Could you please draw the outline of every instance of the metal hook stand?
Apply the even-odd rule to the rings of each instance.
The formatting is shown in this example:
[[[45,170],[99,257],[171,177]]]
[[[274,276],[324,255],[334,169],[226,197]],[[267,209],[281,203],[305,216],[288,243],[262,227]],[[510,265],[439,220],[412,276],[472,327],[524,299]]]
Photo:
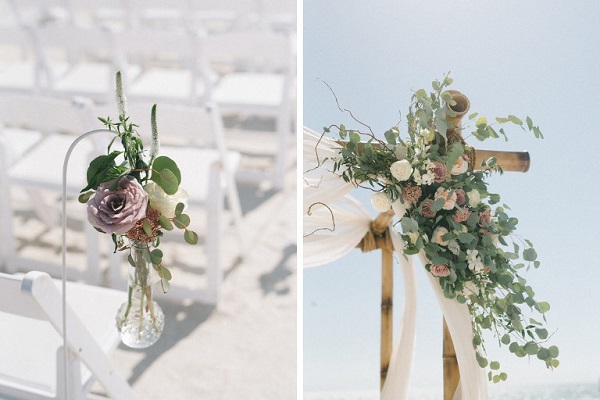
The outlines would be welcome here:
[[[66,208],[67,186],[67,173],[68,163],[72,152],[78,143],[85,138],[94,134],[104,132],[114,134],[114,132],[107,129],[94,129],[96,130],[89,131],[76,138],[69,148],[64,159],[62,175],[62,213],[61,220],[62,224],[61,239],[62,243],[61,250],[61,259],[62,267],[61,271],[62,277],[62,317],[63,343],[63,357],[64,355],[63,365],[65,370],[64,374],[65,400],[68,400],[69,394],[68,386],[69,380],[67,368],[68,364],[68,343],[67,336],[66,299]]]

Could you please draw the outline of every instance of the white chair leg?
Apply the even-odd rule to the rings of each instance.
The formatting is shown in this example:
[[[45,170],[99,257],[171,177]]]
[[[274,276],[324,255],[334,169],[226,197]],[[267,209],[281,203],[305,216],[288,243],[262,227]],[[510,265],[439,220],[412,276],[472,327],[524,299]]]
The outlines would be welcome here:
[[[15,242],[15,238],[13,235],[13,217],[10,188],[0,175],[0,265],[3,265],[7,273],[12,273],[16,272],[14,267],[10,261],[16,256]],[[0,172],[1,175],[4,172]]]
[[[246,242],[244,238],[243,221],[242,211],[239,198],[239,194],[237,188],[234,175],[232,172],[227,174],[227,199],[230,210],[233,216],[233,221],[238,241],[240,255],[243,257],[246,253]]]
[[[222,172],[220,168],[216,163],[212,165],[210,174],[209,191],[212,195],[207,204],[207,225],[206,240],[207,262],[206,270],[207,276],[207,287],[210,299],[214,299],[214,304],[218,304],[221,281],[223,276],[223,272],[221,268],[220,249],[222,234],[222,219],[223,197],[220,178]]]
[[[64,354],[64,347],[61,346],[57,352],[57,399],[84,400],[85,396],[81,383],[81,373],[80,362],[78,358],[69,353],[67,357],[67,367],[64,366],[65,359]],[[67,381],[68,387],[65,387],[65,372],[68,377]]]
[[[280,110],[279,114],[276,121],[276,127],[278,138],[278,147],[275,159],[275,167],[274,184],[276,189],[281,190],[284,188],[284,184],[286,168],[286,156],[289,149],[289,134],[290,136],[289,127],[290,121],[287,114],[288,114],[287,110]]]

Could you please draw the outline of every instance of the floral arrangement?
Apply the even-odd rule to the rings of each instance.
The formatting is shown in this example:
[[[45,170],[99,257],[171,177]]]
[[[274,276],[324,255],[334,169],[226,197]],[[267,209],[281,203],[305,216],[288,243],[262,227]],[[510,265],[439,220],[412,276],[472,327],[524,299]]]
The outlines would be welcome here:
[[[115,251],[129,251],[128,261],[135,270],[134,280],[141,289],[139,302],[152,313],[152,323],[156,325],[150,287],[148,283],[150,271],[145,267],[149,263],[158,274],[157,286],[163,293],[168,291],[172,274],[162,261],[163,254],[159,247],[163,230],[169,231],[176,227],[184,231],[184,238],[186,242],[193,245],[198,242],[198,234],[189,228],[191,218],[183,212],[186,206],[187,193],[179,187],[181,180],[181,173],[175,161],[167,157],[158,155],[159,143],[156,122],[156,104],[152,107],[151,116],[152,141],[150,151],[146,152],[135,125],[127,115],[127,101],[122,88],[121,74],[117,73],[116,82],[119,111],[118,122],[107,118],[98,118],[115,135],[108,147],[106,155],[101,155],[92,160],[87,171],[87,186],[81,190],[79,201],[87,204],[88,221],[100,232],[110,234],[115,246]],[[124,314],[119,322],[120,329],[132,306],[131,275],[128,302]],[[113,145],[118,141],[124,150],[113,150]],[[140,314],[140,322],[143,315],[143,310]]]
[[[557,367],[559,350],[556,346],[546,346],[549,334],[543,323],[550,304],[536,300],[534,291],[520,274],[521,270],[540,266],[533,243],[514,234],[518,220],[508,215],[509,207],[500,204],[500,196],[489,192],[486,177],[495,172],[502,173],[502,168],[493,157],[484,161],[481,166],[474,166],[474,150],[461,137],[453,92],[445,89],[453,82],[447,74],[443,80],[432,82],[433,92],[427,93],[423,88],[414,93],[407,117],[408,139],[402,140],[398,126],[385,132],[385,141],[376,138],[370,128],[368,132],[347,129],[342,125],[323,128],[326,134],[336,127],[341,140],[346,144],[334,162],[334,170],[347,182],[373,190],[372,204],[380,212],[389,211],[393,203],[400,203],[405,211],[399,222],[406,245],[403,251],[406,256],[423,252],[428,260],[425,269],[438,279],[446,297],[468,305],[473,322],[473,343],[479,365],[483,368],[489,367],[488,378],[496,383],[507,379],[507,373],[501,372],[499,361],[488,361],[483,338],[483,330],[491,330],[501,345],[505,345],[518,357],[535,356],[551,368]],[[475,122],[474,136],[480,140],[502,136],[507,140],[503,127],[498,130],[485,118],[473,113],[467,117]],[[544,137],[528,116],[525,123],[513,114],[505,118],[496,118],[496,124],[511,123],[531,132],[538,138]],[[525,308],[537,315],[536,319],[525,315]],[[361,137],[367,137],[367,143],[361,143]]]

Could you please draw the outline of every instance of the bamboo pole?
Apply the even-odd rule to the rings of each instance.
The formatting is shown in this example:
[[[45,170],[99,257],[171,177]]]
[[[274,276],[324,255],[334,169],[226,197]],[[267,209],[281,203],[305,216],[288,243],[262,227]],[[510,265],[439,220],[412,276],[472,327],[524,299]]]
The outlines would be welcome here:
[[[504,171],[517,172],[527,172],[530,167],[530,154],[526,151],[502,151],[490,150],[474,149],[475,158],[474,163],[474,169],[477,170],[485,169],[481,167],[482,162],[492,157],[496,157],[496,164],[502,166]],[[359,153],[361,153],[366,143],[362,142],[357,144]],[[375,148],[380,146],[378,143],[370,143]],[[337,142],[343,146],[347,145],[346,142]]]
[[[443,318],[443,352],[442,356],[443,360],[443,374],[444,400],[452,400],[458,386],[460,376],[456,354],[452,339],[445,320]]]
[[[381,313],[381,331],[380,354],[380,389],[382,389],[386,379],[392,351],[393,337],[393,253],[391,249],[382,249],[382,290]]]

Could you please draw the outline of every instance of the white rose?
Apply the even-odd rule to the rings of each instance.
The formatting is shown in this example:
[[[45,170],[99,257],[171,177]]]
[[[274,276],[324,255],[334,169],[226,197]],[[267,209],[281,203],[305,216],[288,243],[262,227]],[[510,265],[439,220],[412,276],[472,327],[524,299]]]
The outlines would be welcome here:
[[[469,201],[469,205],[472,207],[476,207],[480,202],[481,200],[481,196],[478,190],[474,189],[466,193]]]
[[[377,192],[371,196],[371,203],[374,208],[378,211],[381,212],[385,212],[389,210],[391,206],[390,200],[386,194],[382,192]]]
[[[468,168],[468,163],[461,157],[459,157],[457,161],[454,164],[451,170],[451,174],[454,175],[459,175],[466,172]]]
[[[189,196],[187,192],[181,188],[173,195],[166,194],[162,188],[153,182],[149,182],[143,187],[148,194],[148,197],[151,207],[159,212],[164,216],[168,218],[173,218],[175,215],[175,209],[178,203],[183,203],[187,208],[187,200]]]
[[[399,161],[394,162],[390,167],[390,171],[393,176],[399,181],[405,181],[410,178],[413,171],[413,168],[408,160],[404,159]]]
[[[427,142],[431,142],[435,137],[435,133],[429,129],[423,128],[422,127],[419,133]]]
[[[431,241],[438,244],[443,246],[447,246],[449,243],[448,241],[444,241],[442,238],[444,235],[448,233],[448,230],[444,227],[439,226],[434,230]]]
[[[423,184],[427,185],[431,185],[433,183],[434,179],[433,175],[428,173],[425,174],[421,177]]]

